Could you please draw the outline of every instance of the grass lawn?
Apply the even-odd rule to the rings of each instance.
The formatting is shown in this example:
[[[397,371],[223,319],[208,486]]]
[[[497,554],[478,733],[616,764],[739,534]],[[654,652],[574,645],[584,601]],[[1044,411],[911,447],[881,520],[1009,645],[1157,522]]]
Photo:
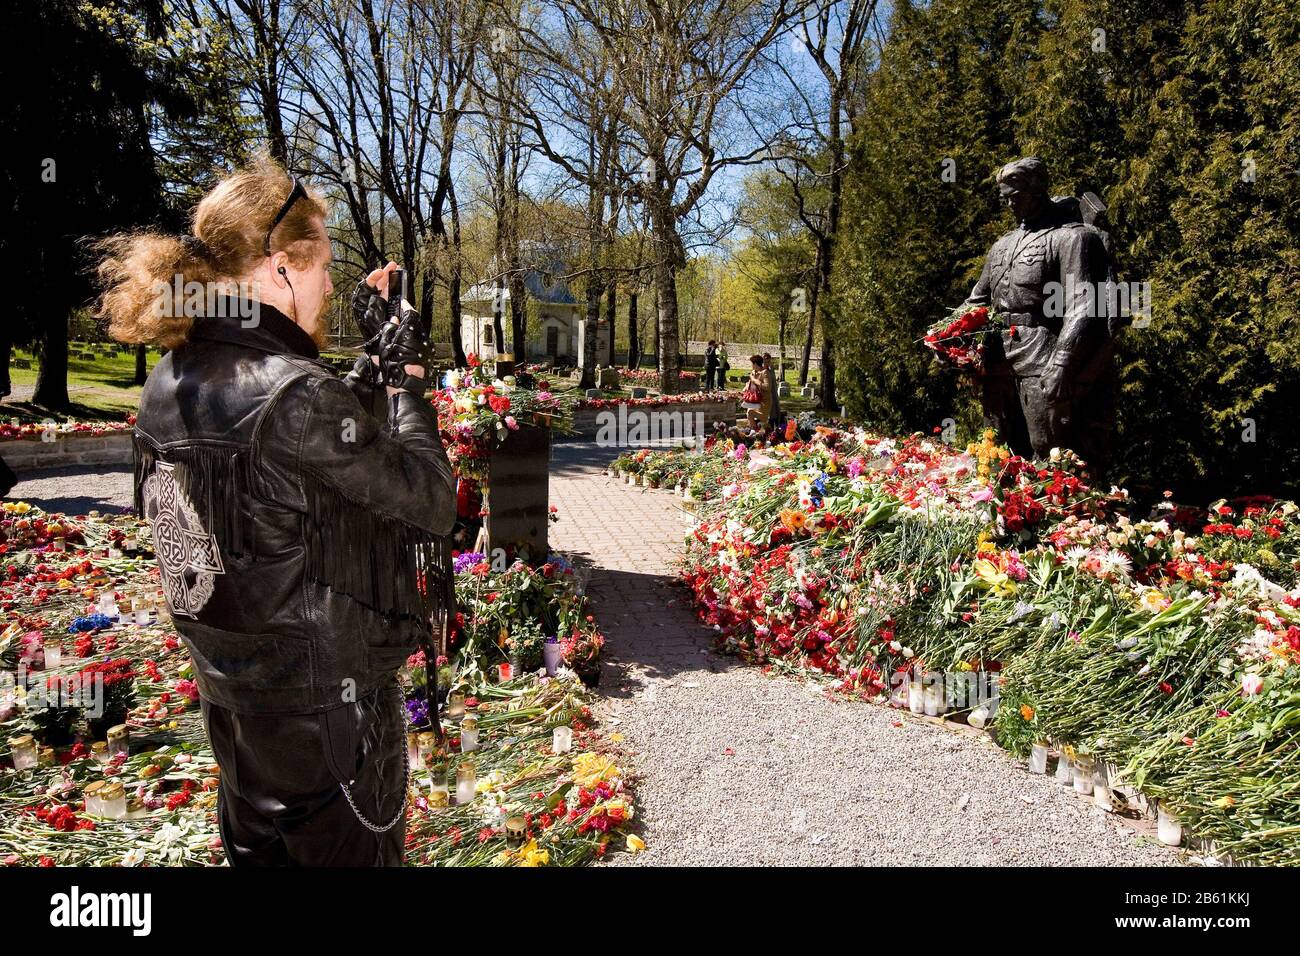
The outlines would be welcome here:
[[[141,388],[134,385],[135,367],[135,352],[103,354],[103,347],[95,345],[95,359],[69,356],[68,386],[73,408],[65,412],[54,412],[32,404],[28,399],[35,384],[40,360],[28,350],[14,348],[10,366],[10,376],[14,394],[5,399],[0,409],[0,415],[22,421],[34,421],[75,419],[84,420],[122,420],[137,409]],[[147,360],[149,370],[155,365],[161,353],[150,348]],[[87,351],[92,347],[84,343],[70,343],[71,349]],[[30,368],[16,367],[17,359],[30,362]]]

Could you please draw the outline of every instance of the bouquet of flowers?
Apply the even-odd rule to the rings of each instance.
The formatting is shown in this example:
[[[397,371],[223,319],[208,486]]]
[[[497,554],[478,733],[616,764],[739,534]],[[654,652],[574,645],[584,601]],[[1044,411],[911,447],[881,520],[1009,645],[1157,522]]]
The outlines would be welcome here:
[[[568,401],[551,392],[546,382],[538,382],[536,389],[525,387],[514,375],[498,379],[472,353],[466,357],[470,368],[447,372],[444,388],[432,393],[432,401],[438,411],[443,440],[451,463],[459,477],[481,479],[486,477],[487,463],[496,445],[523,424],[532,423],[551,428],[561,434],[571,431],[571,414]]]
[[[987,334],[1011,327],[1006,317],[983,306],[969,309],[958,308],[928,330],[922,341],[944,363],[959,370],[969,370],[977,374],[983,372],[985,343]]]

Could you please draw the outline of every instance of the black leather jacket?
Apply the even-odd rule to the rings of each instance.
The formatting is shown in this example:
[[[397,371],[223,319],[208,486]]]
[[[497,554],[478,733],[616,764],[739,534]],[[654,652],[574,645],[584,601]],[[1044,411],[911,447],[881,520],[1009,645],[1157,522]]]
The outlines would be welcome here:
[[[178,632],[192,652],[200,694],[212,703],[246,714],[322,713],[386,684],[411,652],[439,630],[452,606],[449,537],[455,514],[454,477],[439,438],[436,412],[428,401],[403,392],[391,400],[369,380],[367,361],[343,381],[321,362],[311,338],[279,311],[257,303],[257,320],[211,317],[196,320],[187,342],[161,359],[144,386],[136,427],[136,507],[150,519],[165,590]],[[227,301],[218,314],[240,316],[239,303]]]

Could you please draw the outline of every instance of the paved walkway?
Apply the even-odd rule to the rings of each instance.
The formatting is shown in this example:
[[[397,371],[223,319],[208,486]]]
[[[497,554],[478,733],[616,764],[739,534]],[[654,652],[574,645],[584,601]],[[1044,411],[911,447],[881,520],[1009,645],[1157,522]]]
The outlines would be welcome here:
[[[1035,777],[985,738],[958,734],[875,705],[831,700],[808,685],[709,652],[713,632],[697,623],[671,569],[691,520],[669,492],[630,488],[603,477],[602,468],[616,453],[585,442],[555,445],[550,494],[561,520],[551,529],[552,548],[591,565],[589,589],[608,641],[601,687],[603,717],[632,751],[646,853],[613,857],[614,864],[863,865],[1156,865],[1176,863],[1176,856],[1123,820],[1108,816],[1047,778]]]

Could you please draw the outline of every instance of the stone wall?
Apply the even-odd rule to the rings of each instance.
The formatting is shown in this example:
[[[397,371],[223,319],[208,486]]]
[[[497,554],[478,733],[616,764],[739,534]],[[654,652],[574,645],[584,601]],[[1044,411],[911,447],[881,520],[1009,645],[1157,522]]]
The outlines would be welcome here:
[[[20,440],[0,441],[0,455],[9,467],[20,474],[26,471],[77,465],[130,464],[133,458],[132,432],[127,430],[95,436],[74,434],[59,435],[53,441],[35,440]]]

